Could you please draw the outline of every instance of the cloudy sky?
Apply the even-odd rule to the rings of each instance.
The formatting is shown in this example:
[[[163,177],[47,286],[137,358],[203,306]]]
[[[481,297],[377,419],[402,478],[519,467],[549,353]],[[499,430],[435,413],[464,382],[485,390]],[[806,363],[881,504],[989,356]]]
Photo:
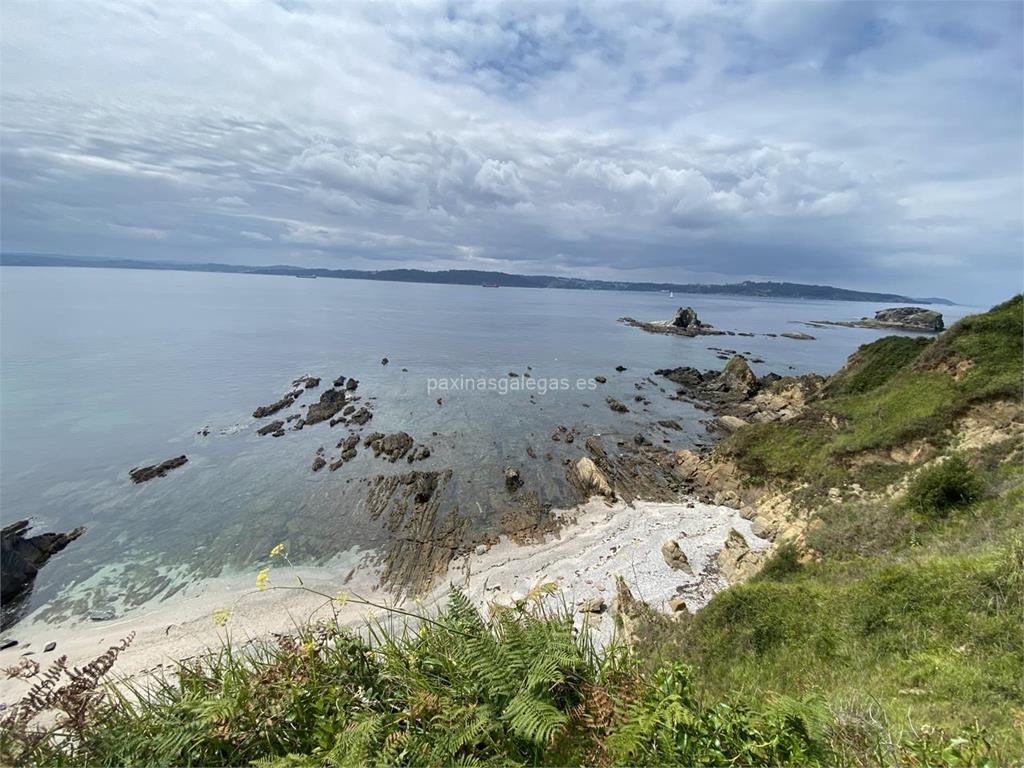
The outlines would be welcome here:
[[[175,0],[4,0],[2,15],[2,246],[4,250],[240,263],[372,268],[470,268],[636,280],[717,281],[766,278],[893,290],[984,303],[1022,289],[1022,5],[1016,2],[924,3],[715,2],[561,4],[550,0],[479,4],[465,2],[325,3],[290,0],[223,3]]]

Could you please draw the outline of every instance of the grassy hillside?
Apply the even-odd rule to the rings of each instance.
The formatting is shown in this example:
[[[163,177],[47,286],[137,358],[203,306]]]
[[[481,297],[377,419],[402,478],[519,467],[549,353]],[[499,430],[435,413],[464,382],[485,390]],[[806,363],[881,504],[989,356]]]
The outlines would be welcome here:
[[[816,509],[802,549],[784,544],[756,579],[722,593],[689,622],[652,628],[646,655],[686,658],[695,668],[706,693],[822,695],[856,727],[876,719],[898,728],[913,724],[957,730],[981,723],[1003,760],[1024,757],[1024,461],[1019,431],[968,452],[953,452],[951,425],[970,409],[1000,400],[1020,403],[1024,375],[1022,302],[1019,296],[982,315],[965,318],[933,342],[891,336],[862,347],[824,387],[820,398],[792,422],[751,426],[738,431],[720,447],[721,454],[745,469],[754,482],[800,489],[795,498]],[[889,450],[909,445],[926,447],[917,460],[892,460]],[[868,490],[864,495],[846,492],[854,482]],[[844,491],[839,498],[823,493],[831,485]]]
[[[9,764],[84,765],[666,765],[1000,765],[1023,761],[1024,581],[1024,472],[1019,438],[989,440],[985,447],[953,455],[948,428],[974,405],[1021,398],[1022,301],[1020,296],[982,315],[963,320],[933,342],[890,337],[861,348],[800,416],[788,422],[743,427],[721,446],[721,454],[746,470],[750,482],[800,490],[816,510],[802,544],[782,543],[758,577],[720,593],[698,614],[680,618],[644,612],[634,628],[635,644],[596,649],[573,625],[572,609],[544,612],[539,598],[547,589],[485,619],[456,591],[447,610],[403,625],[391,614],[359,636],[330,623],[240,652],[228,643],[218,655],[182,662],[172,678],[103,689],[103,679],[116,660],[117,647],[83,670],[44,669],[24,705],[6,714],[0,734],[0,759]],[[924,440],[932,448],[913,461],[886,460],[884,451]],[[898,480],[896,492],[826,494],[827,487],[879,489]]]
[[[941,448],[948,438],[947,429],[972,406],[1000,398],[1020,399],[1024,366],[1024,306],[1021,295],[983,314],[964,318],[934,341],[893,337],[884,338],[860,348],[845,367],[828,381],[821,396],[800,417],[787,422],[758,424],[736,432],[721,445],[722,454],[731,458],[756,482],[801,481],[823,488],[852,481],[851,458],[869,451],[885,451],[921,438]],[[854,479],[874,485],[870,472],[862,472]],[[882,471],[881,477],[888,482],[892,474]]]

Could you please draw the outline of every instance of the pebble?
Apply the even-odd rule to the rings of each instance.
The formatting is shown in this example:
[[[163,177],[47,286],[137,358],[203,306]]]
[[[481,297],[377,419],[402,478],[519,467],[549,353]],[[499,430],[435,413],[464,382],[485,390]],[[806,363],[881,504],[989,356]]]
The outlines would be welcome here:
[[[44,648],[44,653],[53,651],[56,647],[56,642],[50,641]]]

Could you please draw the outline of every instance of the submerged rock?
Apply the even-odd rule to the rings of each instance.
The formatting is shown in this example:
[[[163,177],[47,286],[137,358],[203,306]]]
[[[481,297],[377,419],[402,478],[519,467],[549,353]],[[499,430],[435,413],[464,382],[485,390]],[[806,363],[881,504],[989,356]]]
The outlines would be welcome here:
[[[626,413],[629,409],[623,404],[614,398],[610,397],[606,398],[606,402],[611,410],[621,413]]]

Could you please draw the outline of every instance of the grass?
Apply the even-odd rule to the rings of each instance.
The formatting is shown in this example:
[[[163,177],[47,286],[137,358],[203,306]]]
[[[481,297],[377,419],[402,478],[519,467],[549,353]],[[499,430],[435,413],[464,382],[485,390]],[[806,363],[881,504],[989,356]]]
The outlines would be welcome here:
[[[972,405],[996,398],[1020,398],[1024,381],[1024,304],[1021,295],[985,313],[964,318],[933,341],[890,336],[861,347],[842,369],[827,381],[819,398],[810,403],[804,414],[794,420],[752,425],[736,431],[722,443],[719,450],[744,470],[753,482],[808,482],[818,489],[862,480],[849,459],[869,451],[884,452],[920,439],[941,447],[954,420]]]
[[[915,723],[957,732],[975,721],[984,724],[1001,757],[1008,762],[1024,756],[1020,727],[1024,704],[1019,674],[1024,670],[1022,568],[1023,543],[1014,545],[988,551],[982,556],[926,556],[888,565],[873,561],[835,567],[823,564],[802,567],[730,589],[718,595],[671,639],[672,649],[647,649],[647,653],[676,653],[693,665],[705,695],[712,697],[728,692],[753,699],[773,693],[822,696],[834,711],[855,702],[889,723]]]

